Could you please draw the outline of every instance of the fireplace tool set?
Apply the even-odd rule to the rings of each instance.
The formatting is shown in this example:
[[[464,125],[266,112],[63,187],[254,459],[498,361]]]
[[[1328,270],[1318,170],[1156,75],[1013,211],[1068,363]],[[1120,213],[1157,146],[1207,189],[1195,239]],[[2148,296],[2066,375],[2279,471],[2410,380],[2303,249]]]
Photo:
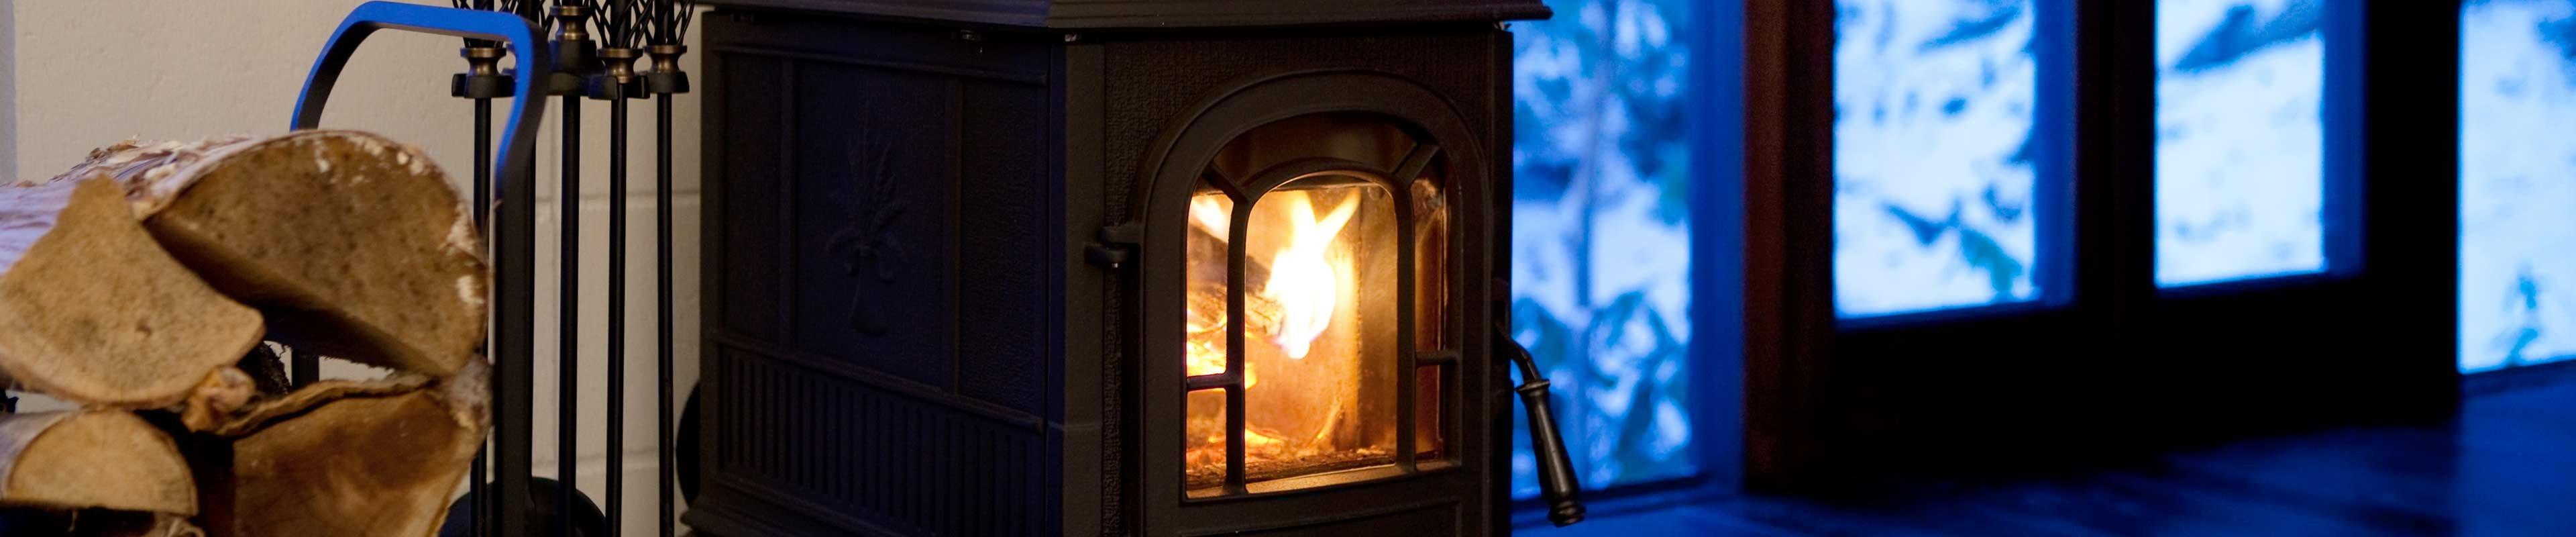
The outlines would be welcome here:
[[[656,108],[654,213],[659,534],[674,533],[676,491],[688,494],[690,527],[707,534],[1199,535],[1208,533],[1478,535],[1509,531],[1511,398],[1527,407],[1541,508],[1559,526],[1585,516],[1539,367],[1500,323],[1509,277],[1510,20],[1550,16],[1538,0],[1355,0],[1324,5],[1254,0],[714,0],[706,31],[702,250],[702,434],[678,431],[673,380],[673,104],[692,84],[679,65],[696,6],[691,0],[455,0],[454,9],[387,2],[365,3],[344,20],[309,79],[294,126],[310,129],[359,40],[386,28],[465,38],[451,95],[473,101],[475,214],[491,250],[492,441],[470,469],[470,494],[452,509],[447,535],[617,535],[623,504],[629,100],[652,99]],[[556,480],[533,478],[537,317],[536,131],[550,99],[560,110],[559,208],[558,431]],[[579,312],[584,101],[607,103],[607,230],[604,321]],[[578,492],[580,380],[605,374],[606,472],[598,511]],[[605,364],[577,361],[577,334],[604,324]],[[294,379],[314,379],[313,358],[295,357]],[[509,99],[495,145],[495,99]],[[673,444],[703,439],[702,453],[678,453]]]
[[[688,0],[455,0],[453,9],[388,2],[365,3],[348,16],[330,41],[307,83],[294,127],[313,128],[342,68],[366,36],[384,29],[462,36],[467,70],[452,77],[451,95],[472,101],[474,142],[472,194],[474,219],[486,229],[495,271],[492,338],[486,348],[494,363],[491,445],[472,465],[468,494],[451,515],[447,535],[617,535],[624,494],[625,350],[629,107],[631,100],[652,99],[655,110],[655,347],[653,356],[657,391],[658,485],[659,535],[672,536],[676,517],[673,370],[673,102],[691,89],[679,62],[696,3]],[[606,101],[609,114],[607,283],[613,289],[606,303],[606,405],[604,525],[599,513],[580,516],[591,503],[572,486],[578,474],[579,381],[587,374],[578,361],[581,200],[582,108],[585,100]],[[547,97],[560,97],[561,173],[556,179],[561,241],[559,460],[556,482],[532,484],[533,414],[536,237],[534,140]],[[297,354],[290,365],[294,379],[314,379],[319,368],[315,357]],[[495,156],[493,100],[512,102]],[[501,67],[515,56],[515,70]]]

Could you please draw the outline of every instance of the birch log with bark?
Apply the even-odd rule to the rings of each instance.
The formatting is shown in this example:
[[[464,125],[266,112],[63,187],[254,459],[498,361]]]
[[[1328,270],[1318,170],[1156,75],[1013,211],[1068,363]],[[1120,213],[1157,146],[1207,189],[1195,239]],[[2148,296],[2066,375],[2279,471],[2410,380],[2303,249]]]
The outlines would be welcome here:
[[[55,181],[110,176],[123,186],[133,212],[166,249],[224,293],[260,309],[268,317],[272,339],[305,351],[434,376],[447,376],[479,357],[485,332],[484,295],[488,276],[479,234],[462,197],[443,172],[420,150],[376,135],[350,131],[301,131],[273,137],[213,139],[194,143],[130,141],[102,149]]]
[[[161,248],[129,212],[115,186],[105,181],[59,181],[40,185],[0,187],[0,328],[0,370],[26,388],[84,404],[136,408],[162,407],[181,401],[204,378],[237,360],[261,339],[262,320],[258,313],[220,294]]]
[[[89,509],[148,512],[186,516],[198,513],[197,492],[188,465],[169,436],[131,413],[120,411],[70,411],[0,416],[0,493],[0,506],[29,507],[60,510]]]

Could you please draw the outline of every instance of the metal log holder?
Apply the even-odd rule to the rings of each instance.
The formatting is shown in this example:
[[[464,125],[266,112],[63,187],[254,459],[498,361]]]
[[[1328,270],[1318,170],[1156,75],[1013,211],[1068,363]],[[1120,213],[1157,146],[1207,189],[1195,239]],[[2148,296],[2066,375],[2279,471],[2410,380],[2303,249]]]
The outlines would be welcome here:
[[[451,78],[450,95],[472,101],[475,155],[470,203],[475,220],[485,228],[494,269],[492,338],[486,348],[493,361],[492,441],[470,468],[468,494],[443,535],[618,535],[623,497],[627,174],[628,99],[656,99],[656,349],[659,536],[672,536],[677,519],[674,438],[673,312],[673,100],[690,89],[679,63],[695,2],[682,0],[453,0],[451,9],[383,1],[362,4],[345,19],[326,46],[307,83],[293,124],[296,129],[314,128],[337,77],[362,40],[376,30],[391,29],[462,37],[467,69]],[[609,101],[609,238],[606,364],[607,467],[603,513],[579,516],[590,501],[578,492],[578,339],[579,329],[581,99]],[[532,474],[536,252],[534,135],[548,96],[562,96],[560,175],[557,179],[560,215],[559,430],[557,485],[542,483]],[[493,99],[511,98],[511,112],[494,155]],[[291,358],[296,382],[315,380],[319,358],[300,353]],[[637,72],[634,63],[650,56],[649,69]],[[515,68],[502,68],[503,60],[516,56]],[[604,527],[583,525],[604,515]]]

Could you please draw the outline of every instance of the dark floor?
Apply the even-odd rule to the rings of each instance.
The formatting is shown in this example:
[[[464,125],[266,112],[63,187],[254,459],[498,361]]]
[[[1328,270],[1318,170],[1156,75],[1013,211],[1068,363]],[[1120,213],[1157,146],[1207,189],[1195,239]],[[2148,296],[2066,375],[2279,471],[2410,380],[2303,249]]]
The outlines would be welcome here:
[[[2558,375],[2554,379],[2511,386],[2479,386],[2475,379],[2459,417],[2442,425],[2353,429],[2257,440],[2163,457],[2153,462],[2080,477],[1984,486],[1932,485],[1896,500],[1860,505],[1829,505],[1794,499],[1739,497],[1692,501],[1685,506],[1603,516],[1567,529],[1522,528],[1521,535],[1633,537],[1675,535],[2468,535],[2576,536],[2576,376]]]

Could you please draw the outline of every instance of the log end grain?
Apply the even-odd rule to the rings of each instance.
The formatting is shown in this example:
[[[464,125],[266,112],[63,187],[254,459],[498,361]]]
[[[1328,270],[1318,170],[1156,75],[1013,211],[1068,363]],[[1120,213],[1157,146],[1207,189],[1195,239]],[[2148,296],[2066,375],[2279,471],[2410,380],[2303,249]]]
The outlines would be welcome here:
[[[220,294],[157,245],[129,211],[115,187],[104,181],[72,181],[28,187],[0,188],[17,197],[0,206],[0,212],[51,212],[53,220],[0,275],[0,326],[12,327],[0,333],[0,371],[31,389],[85,404],[148,409],[178,403],[206,374],[234,362],[260,340],[264,325],[259,313]],[[60,194],[59,210],[30,197]]]

